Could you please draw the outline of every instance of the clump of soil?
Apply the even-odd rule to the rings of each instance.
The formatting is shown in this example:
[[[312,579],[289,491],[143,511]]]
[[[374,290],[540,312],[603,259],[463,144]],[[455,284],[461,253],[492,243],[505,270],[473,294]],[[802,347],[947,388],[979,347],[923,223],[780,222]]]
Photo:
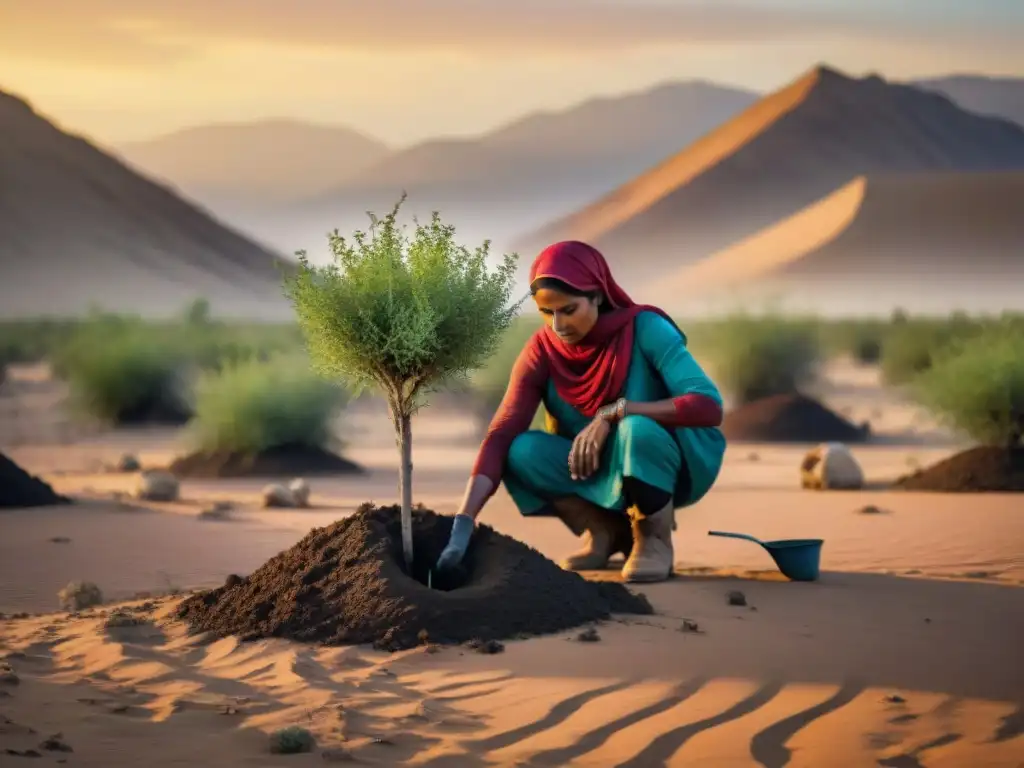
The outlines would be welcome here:
[[[981,446],[962,452],[928,467],[919,470],[896,481],[894,487],[902,490],[949,492],[1024,492],[1024,448],[1011,449],[987,446]]]
[[[379,507],[366,503],[353,516],[313,531],[290,549],[280,553],[242,581],[193,596],[182,603],[178,614],[195,630],[250,639],[273,637],[330,644],[371,644],[386,651],[413,648],[427,636],[432,643],[457,644],[472,641],[487,643],[520,636],[556,633],[609,617],[614,613],[650,614],[654,611],[645,597],[632,593],[621,584],[589,582],[579,575],[564,570],[532,548],[483,524],[477,526],[461,570],[447,578],[429,573],[448,540],[453,519],[422,508],[414,509],[413,524],[416,559],[412,574],[406,572],[402,554],[399,506]]]
[[[0,508],[14,508],[44,506],[70,503],[69,499],[54,492],[50,485],[27,472],[2,453],[0,453]]]
[[[257,453],[234,451],[197,452],[176,459],[168,469],[177,477],[209,478],[248,477],[268,477],[306,475],[355,474],[364,472],[362,467],[329,451],[319,447],[297,444],[290,444],[267,449]]]
[[[799,394],[785,394],[762,398],[740,406],[726,414],[722,426],[723,433],[728,440],[752,442],[791,442],[810,443],[833,442],[853,443],[866,441],[870,436],[870,429],[867,425],[857,426],[813,399]]]

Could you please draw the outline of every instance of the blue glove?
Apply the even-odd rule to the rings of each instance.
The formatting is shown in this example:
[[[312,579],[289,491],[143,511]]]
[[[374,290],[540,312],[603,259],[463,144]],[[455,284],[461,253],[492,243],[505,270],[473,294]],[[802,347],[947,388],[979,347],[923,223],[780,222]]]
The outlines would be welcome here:
[[[445,570],[457,567],[461,562],[466,553],[475,524],[473,519],[467,515],[457,514],[454,518],[449,541],[439,557],[435,567],[438,570]]]

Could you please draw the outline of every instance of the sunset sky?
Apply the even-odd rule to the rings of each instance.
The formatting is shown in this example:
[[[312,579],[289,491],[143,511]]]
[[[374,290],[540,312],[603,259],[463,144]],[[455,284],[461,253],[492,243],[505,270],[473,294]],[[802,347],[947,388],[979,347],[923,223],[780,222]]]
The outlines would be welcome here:
[[[68,127],[107,142],[146,138],[188,125],[278,117],[346,124],[398,145],[434,135],[478,133],[534,109],[564,107],[593,95],[615,94],[670,80],[701,78],[763,91],[777,87],[821,60],[858,75],[873,70],[895,79],[963,72],[1024,76],[1024,2],[1020,0],[715,0],[159,0],[0,0],[0,88],[23,96]]]

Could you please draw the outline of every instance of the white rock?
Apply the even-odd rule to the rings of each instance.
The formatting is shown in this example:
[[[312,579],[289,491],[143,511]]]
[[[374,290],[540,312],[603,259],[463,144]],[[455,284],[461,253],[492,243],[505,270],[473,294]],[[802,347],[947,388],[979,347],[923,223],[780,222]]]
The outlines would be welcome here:
[[[116,466],[118,471],[127,473],[139,471],[142,468],[139,460],[134,454],[126,453],[121,456]]]
[[[296,506],[301,507],[309,507],[310,488],[309,484],[302,478],[296,478],[289,484],[288,488],[292,494],[295,501]]]
[[[296,506],[296,500],[292,492],[284,486],[279,484],[271,484],[264,487],[262,491],[262,499],[264,507],[283,507],[288,508]]]
[[[179,482],[175,476],[169,472],[158,470],[151,470],[140,473],[136,482],[136,490],[135,494],[137,498],[152,501],[160,501],[167,502],[177,500],[179,495]]]
[[[827,443],[818,446],[806,454],[801,464],[801,484],[803,488],[818,490],[854,490],[864,488],[864,474],[859,464],[845,444],[839,443]]]

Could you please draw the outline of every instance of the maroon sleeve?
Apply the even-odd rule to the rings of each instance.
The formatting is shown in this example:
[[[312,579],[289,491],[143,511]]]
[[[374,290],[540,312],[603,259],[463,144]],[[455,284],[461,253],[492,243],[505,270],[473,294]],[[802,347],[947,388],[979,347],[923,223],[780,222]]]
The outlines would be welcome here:
[[[492,419],[475,461],[471,474],[485,476],[493,481],[495,489],[501,481],[507,456],[513,440],[528,429],[541,403],[547,380],[547,369],[543,352],[532,337],[518,357],[512,371],[510,380],[502,401]]]
[[[717,427],[721,425],[723,417],[723,409],[721,404],[714,398],[707,395],[695,393],[689,393],[673,398],[675,413],[674,418],[666,425],[674,428]]]

